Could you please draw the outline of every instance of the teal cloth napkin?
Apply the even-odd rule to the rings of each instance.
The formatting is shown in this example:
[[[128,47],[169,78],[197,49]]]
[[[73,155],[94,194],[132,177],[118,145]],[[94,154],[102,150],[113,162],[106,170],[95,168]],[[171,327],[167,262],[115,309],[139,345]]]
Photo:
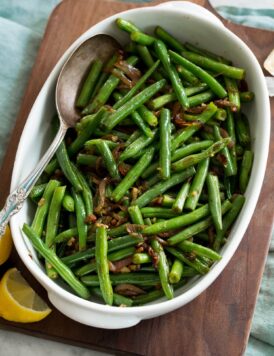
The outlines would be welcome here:
[[[0,0],[0,122],[0,165],[3,158],[4,152],[17,115],[28,78],[50,13],[60,0]],[[274,356],[274,239],[272,239],[269,255],[267,261],[253,320],[251,334],[246,352],[246,356]],[[235,22],[246,25],[274,30],[274,4],[272,0],[262,0],[258,2],[251,2],[247,0],[211,0],[212,5],[219,11],[221,15]],[[132,2],[148,2],[151,0],[132,0]]]

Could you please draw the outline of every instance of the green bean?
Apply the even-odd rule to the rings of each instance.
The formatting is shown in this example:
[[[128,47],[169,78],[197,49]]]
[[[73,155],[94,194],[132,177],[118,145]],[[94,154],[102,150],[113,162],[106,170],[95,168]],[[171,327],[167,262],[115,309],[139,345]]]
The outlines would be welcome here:
[[[179,244],[178,245],[179,248],[185,252],[193,252],[198,256],[206,257],[214,261],[218,261],[221,260],[222,257],[217,253],[211,249],[208,248],[198,244],[188,241],[184,241]]]
[[[204,70],[195,64],[191,62],[187,59],[172,51],[169,51],[170,56],[172,61],[173,61],[177,64],[182,65],[182,66],[190,71],[196,76],[206,83],[209,87],[218,97],[223,98],[227,96],[227,92],[226,91],[220,83],[212,76]]]
[[[196,154],[190,155],[172,164],[172,169],[175,171],[180,171],[197,164],[203,160],[209,157],[212,157],[230,143],[231,143],[231,139],[229,138],[225,138],[218,141],[216,142],[207,149],[201,152]]]
[[[126,148],[128,146],[140,137],[142,134],[140,130],[135,130],[130,136],[126,142],[125,143]]]
[[[79,153],[77,157],[77,161],[76,161],[78,165],[86,165],[92,168],[94,168],[96,167],[96,163],[98,158],[98,156],[93,155],[89,154]]]
[[[125,104],[113,113],[108,116],[104,121],[103,119],[103,124],[106,129],[110,131],[126,117],[131,114],[154,95],[165,85],[166,81],[163,79],[149,86],[139,93],[134,96]]]
[[[162,195],[161,200],[161,205],[165,207],[172,207],[175,201],[175,198],[172,196],[167,194],[163,194],[165,195]]]
[[[143,217],[141,211],[137,205],[133,205],[128,208],[128,212],[132,221],[133,224],[144,225],[144,222]]]
[[[96,271],[96,264],[95,260],[87,264],[83,266],[82,266],[75,271],[75,275],[78,277],[82,277]]]
[[[96,59],[92,64],[91,68],[84,82],[76,103],[76,106],[81,108],[85,107],[90,99],[93,90],[98,79],[103,66],[103,62],[100,59]]]
[[[59,186],[60,182],[56,180],[50,180],[47,185],[45,189],[42,197],[38,203],[38,207],[35,214],[31,227],[38,236],[41,237],[43,231],[44,225],[49,209],[52,198],[55,188]]]
[[[147,47],[148,46],[136,45],[136,48],[138,53],[145,65],[149,68],[153,66],[155,62],[154,61]],[[158,81],[159,80],[163,79],[163,76],[157,71],[155,71],[152,75],[153,78]]]
[[[185,88],[186,93],[189,98],[187,99],[191,100],[191,98],[194,94],[198,94],[204,91],[209,87],[204,83],[199,83],[195,86],[192,86]]]
[[[107,101],[111,95],[112,93],[118,85],[120,81],[120,79],[112,74],[111,74],[106,81],[102,86],[93,100],[83,111],[82,113],[84,114],[88,114],[93,113],[99,110]],[[133,65],[133,66],[137,63],[138,59],[136,56],[130,56],[126,61],[129,65]],[[117,72],[122,73],[122,71],[118,69],[117,68]]]
[[[95,139],[92,139],[85,142],[85,146],[87,150],[91,150],[93,147],[98,145],[102,141],[103,141],[109,146],[110,150],[111,150],[118,146],[118,144],[119,143],[108,140],[106,140],[99,138]]]
[[[77,133],[79,134],[85,130],[88,124],[92,122],[96,114],[89,114],[91,115],[86,115],[81,118],[80,119],[76,124],[75,128],[76,128]],[[94,135],[96,131],[95,129],[94,133]]]
[[[187,42],[186,44],[185,42],[185,47],[190,51],[198,54],[212,59],[229,65],[232,62],[223,57],[209,51],[208,50],[202,49],[194,45]]]
[[[221,203],[219,185],[219,181],[218,176],[209,173],[206,180],[207,184],[209,203],[209,207],[213,221],[216,231],[218,231],[222,230],[222,216]]]
[[[160,165],[160,174],[162,178],[162,179],[166,179],[170,178],[171,151],[170,149],[171,139],[171,117],[170,110],[168,109],[163,109],[161,110],[160,121],[160,159],[159,157]]]
[[[190,107],[194,107],[204,103],[206,103],[215,98],[215,95],[213,91],[212,90],[209,90],[205,91],[196,95],[194,95],[188,98],[189,104]]]
[[[197,86],[184,88],[187,96],[188,96],[189,105],[190,107],[198,105],[207,101],[208,101],[214,97],[214,96],[211,91],[205,91],[204,93],[200,93],[207,87],[206,84],[201,84]],[[177,95],[173,92],[171,93],[165,94],[158,97],[157,97],[149,102],[149,107],[153,110],[157,110],[169,103],[177,100]],[[195,94],[199,93],[198,94],[200,95],[193,95]]]
[[[197,271],[198,273],[203,275],[209,272],[209,267],[205,265],[200,261],[196,258],[195,260],[191,261],[186,258],[183,254],[176,249],[172,247],[166,247],[165,249],[179,260],[185,264],[186,264]]]
[[[191,184],[188,197],[186,200],[185,205],[185,209],[191,210],[194,211],[198,203],[204,184],[208,172],[209,164],[209,158],[206,158],[198,163],[197,170],[197,171]]]
[[[182,231],[171,237],[167,240],[169,245],[175,245],[201,232],[210,227],[213,221],[211,217],[210,217],[198,222],[186,228]],[[222,214],[225,214],[232,206],[228,199],[222,205]],[[198,209],[191,213],[196,213],[194,212],[200,209]]]
[[[78,236],[78,229],[75,227],[67,230],[63,231],[57,235],[55,236],[53,241],[55,244],[70,240],[73,236],[74,237]]]
[[[89,120],[84,129],[79,133],[77,137],[68,148],[68,153],[70,157],[73,156],[78,153],[80,149],[84,147],[85,142],[90,138],[100,123],[103,117],[106,113],[107,112],[105,108],[101,108],[94,116],[93,115],[91,120]]]
[[[215,119],[219,121],[225,121],[227,117],[227,113],[226,110],[222,109],[223,108],[218,108],[218,109],[215,114],[214,116],[214,120]],[[209,124],[211,123],[210,121]]]
[[[61,260],[68,266],[72,266],[77,263],[81,261],[84,261],[95,256],[95,248],[93,247],[94,248],[90,248],[84,251],[77,252],[68,256],[63,257]]]
[[[113,262],[121,260],[129,256],[133,255],[135,251],[135,247],[129,246],[131,247],[126,247],[126,248],[115,251],[108,254],[108,260]]]
[[[224,78],[226,89],[228,93],[228,98],[231,103],[232,103],[234,108],[236,108],[236,112],[240,110],[241,101],[240,100],[240,96],[238,88],[237,81],[234,79],[226,77],[224,77]]]
[[[226,129],[229,135],[234,143],[230,149],[229,150],[230,154],[230,158],[233,165],[233,172],[234,170],[236,176],[237,172],[237,162],[236,143],[236,138],[235,127],[234,118],[233,114],[229,108],[227,110],[227,118],[225,123],[226,125]]]
[[[124,258],[134,254],[135,250],[135,247],[128,247],[111,253],[107,256],[109,261],[118,261]],[[96,262],[91,261],[91,263],[89,263],[77,269],[75,273],[78,276],[83,276],[93,272],[96,271]]]
[[[239,184],[240,192],[243,193],[244,193],[247,187],[249,179],[253,161],[253,152],[248,150],[245,150],[243,156],[241,164],[239,180]]]
[[[154,63],[152,67],[148,69],[144,75],[140,78],[132,88],[132,89],[127,92],[121,99],[114,104],[113,109],[117,110],[119,108],[124,105],[127,101],[131,99],[145,83],[147,80],[153,73],[157,68],[160,62],[159,59],[158,61]]]
[[[160,182],[148,190],[139,197],[138,196],[137,200],[133,203],[141,208],[145,206],[155,198],[159,195],[164,193],[165,191],[178,184],[182,182],[191,176],[195,173],[195,169],[192,167],[189,169],[187,169],[182,172],[175,174],[172,175],[168,180],[161,182]]]
[[[132,121],[133,121],[147,137],[153,137],[153,133],[149,126],[146,124],[140,114],[136,111],[132,113],[131,116]]]
[[[155,35],[170,47],[175,50],[177,51],[181,51],[185,49],[185,47],[174,37],[164,29],[162,27],[158,26],[155,29]]]
[[[153,126],[154,127],[158,125],[158,120],[154,113],[149,110],[145,105],[141,105],[137,110],[139,114],[142,118],[149,126]]]
[[[183,184],[172,205],[172,210],[177,213],[181,213],[183,210],[187,196],[188,196],[190,188],[190,184],[191,183],[187,182]]]
[[[226,146],[221,149],[221,154],[225,157],[225,161],[223,162],[224,170],[226,176],[233,176],[237,174],[237,171],[235,170],[235,166],[230,154],[229,150],[227,146]],[[215,139],[220,141],[222,138],[219,127],[215,125],[213,128],[214,132],[214,135]]]
[[[50,176],[57,170],[59,166],[57,158],[52,158],[50,162],[48,164],[45,169],[45,173],[49,176]]]
[[[158,274],[154,273],[131,272],[130,273],[112,274],[111,273],[110,278],[112,285],[117,285],[126,283],[127,284],[132,284],[142,286],[154,286],[159,284],[160,280]],[[85,276],[81,278],[81,280],[84,285],[88,286],[93,287],[99,286],[99,280],[98,276]]]
[[[235,119],[236,132],[238,140],[241,146],[248,148],[249,148],[251,141],[249,124],[248,120],[244,114],[243,113],[239,115],[238,116],[236,120]]]
[[[123,224],[119,226],[114,228],[109,229],[107,233],[109,237],[117,237],[125,235],[127,235],[127,224]]]
[[[165,294],[168,299],[172,299],[173,297],[173,288],[168,279],[169,275],[169,267],[167,259],[163,248],[161,244],[155,239],[154,238],[151,242],[151,246],[156,254],[157,254],[158,260],[157,269],[158,267],[159,275],[160,279],[162,288]]]
[[[78,193],[73,189],[72,190],[72,195],[75,202],[75,207],[76,215],[77,225],[79,240],[79,251],[85,250],[86,249],[87,235],[87,226],[85,222],[86,218],[86,212],[84,203],[82,198],[80,194]]]
[[[113,305],[113,291],[110,279],[109,272],[109,267],[107,258],[107,254],[108,248],[107,239],[106,226],[101,224],[97,224],[96,229],[96,243],[95,248],[96,266],[100,287],[104,301],[109,305]]]
[[[172,230],[176,230],[200,220],[202,218],[208,216],[210,212],[208,204],[206,204],[201,207],[197,209],[192,212],[175,217],[165,221],[154,224],[153,225],[144,227],[142,233],[148,235],[154,235],[159,233],[166,232]]]
[[[30,240],[37,251],[45,258],[47,262],[51,264],[56,271],[69,286],[81,297],[85,299],[89,298],[90,294],[87,288],[76,278],[72,272],[57,256],[54,251],[47,247],[43,241],[39,238],[38,234],[36,234],[34,230],[25,223],[22,230]]]
[[[32,187],[31,192],[30,191],[29,197],[35,202],[37,202],[42,196],[44,192],[47,185],[47,183],[42,183],[44,184],[38,184]]]
[[[235,191],[235,176],[231,177],[224,177],[224,184],[226,192],[226,194],[229,200],[230,199],[231,199]],[[232,180],[233,178],[233,182]]]
[[[199,66],[203,68],[219,74],[219,73],[227,77],[235,79],[240,79],[238,80],[244,79],[245,75],[245,70],[241,68],[231,66],[209,58],[204,57],[204,56],[186,51],[181,51],[182,55],[189,61],[194,63]]]
[[[55,238],[58,227],[60,216],[62,201],[64,197],[66,189],[66,186],[59,186],[54,189],[54,190],[50,205],[48,214],[46,231],[45,242],[48,247],[51,247],[54,243]]]
[[[215,141],[209,140],[203,140],[205,141],[200,141],[191,143],[183,147],[181,147],[174,151],[171,157],[171,161],[173,162],[183,158],[193,153],[195,153],[201,151],[210,147],[214,142]]]
[[[201,127],[203,123],[204,124],[211,119],[217,110],[217,108],[215,104],[211,102],[203,112],[203,113],[197,116],[197,120],[200,124],[189,126],[181,131],[178,132],[175,137],[172,141],[171,146],[171,151],[175,151],[178,146],[183,143],[191,137],[192,137],[194,133],[198,131]]]
[[[148,263],[152,261],[151,256],[147,253],[135,253],[133,256],[132,262],[135,264],[144,264]]]
[[[121,306],[123,307],[127,306],[128,307],[132,306],[133,302],[133,300],[129,298],[116,293],[113,293],[113,304],[117,306]],[[96,296],[103,299],[103,295],[101,289],[96,287],[91,289],[91,293]]]
[[[132,54],[136,54],[137,52],[137,47],[136,49],[137,45],[135,43],[131,41],[132,42],[127,43],[124,47],[124,51]]]
[[[101,156],[102,156],[104,163],[109,173],[112,178],[118,181],[122,179],[121,178],[117,165],[109,148],[109,147],[104,140],[101,140],[97,145],[97,147]]]
[[[122,199],[125,194],[132,186],[141,175],[142,173],[151,162],[153,158],[154,152],[154,148],[153,147],[149,148],[148,148],[146,152],[130,170],[127,174],[118,185],[117,185],[112,194],[112,199],[117,202]]]
[[[134,31],[133,33],[132,31],[130,37],[132,41],[137,43],[141,45],[148,46],[152,44],[155,40],[155,38],[142,32],[138,31]]]
[[[64,197],[66,188],[66,186],[60,186],[55,188],[50,205],[49,210],[47,221],[45,240],[45,243],[47,247],[49,247],[55,251],[55,247],[54,240],[55,239],[58,227],[60,216],[62,201]],[[46,262],[46,268],[47,274],[51,279],[55,279],[57,278],[57,274],[56,272],[48,262]]]
[[[165,45],[161,40],[156,40],[154,43],[154,48],[157,56],[161,61],[162,64],[164,68],[167,73],[172,85],[174,91],[178,100],[183,107],[188,108],[189,106],[188,99],[184,88],[177,72],[175,68],[170,62],[169,54]]]
[[[149,188],[153,186],[157,183],[161,181],[161,179],[160,174],[155,174],[155,175],[150,177],[150,178],[146,180],[145,185],[146,188]]]
[[[138,244],[144,240],[140,237],[134,237],[129,235],[125,235],[125,236],[114,238],[116,239],[110,240],[108,242],[108,253],[113,252],[127,247],[134,246]],[[81,251],[65,257],[61,259],[66,265],[70,266],[81,261],[85,261],[86,260],[94,257],[95,255],[95,248],[93,247],[94,248],[90,248],[85,251]]]
[[[199,83],[199,79],[191,72],[187,69],[180,65],[178,65],[177,64],[176,69],[181,78],[192,85],[198,85]]]
[[[170,270],[169,277],[169,281],[171,284],[175,284],[179,282],[181,280],[182,274],[184,269],[183,264],[180,260],[176,259],[175,259],[172,265],[171,272]]]
[[[81,191],[82,189],[81,183],[73,170],[71,162],[68,155],[66,147],[64,141],[62,141],[57,150],[56,154],[58,161],[59,164],[63,172],[66,177],[70,182],[74,188],[76,192]]]
[[[246,103],[246,102],[250,102],[254,100],[255,95],[254,92],[247,91],[245,92],[240,92],[240,101]]]
[[[155,217],[160,218],[165,218],[163,219],[171,218],[179,215],[177,213],[170,209],[161,207],[145,207],[141,209],[142,216],[143,215],[146,219],[147,217],[151,218]]]
[[[119,158],[120,163],[121,162],[128,159],[133,157],[137,154],[144,148],[145,148],[149,145],[150,145],[155,138],[158,131],[157,132],[157,128],[155,131],[152,131],[153,135],[152,137],[147,137],[143,135],[138,138],[128,146],[126,148],[122,153]]]
[[[115,53],[114,53],[112,57],[110,57],[104,65],[102,72],[99,78],[91,96],[90,101],[92,101],[99,91],[109,76],[109,74],[111,71],[114,65],[117,61],[119,58],[119,53],[117,52]]]
[[[93,214],[93,198],[91,190],[84,176],[83,175],[73,163],[72,162],[72,167],[81,184],[82,188],[82,195],[84,203],[87,222],[89,221],[89,217]]]
[[[245,201],[245,197],[241,195],[237,195],[235,199],[232,203],[232,207],[224,217],[223,220],[223,229],[219,232],[217,234],[214,241],[213,246],[214,251],[218,251],[223,240],[225,234],[229,228],[234,222],[237,218],[240,212]]]
[[[142,295],[135,297],[133,297],[133,306],[137,306],[149,303],[162,297],[165,295],[163,290],[154,290]]]
[[[70,212],[74,212],[75,207],[74,204],[74,200],[71,195],[66,192],[63,199],[62,204],[63,207],[66,211]]]
[[[135,32],[140,30],[131,22],[126,20],[125,20],[121,18],[117,18],[116,21],[116,23],[119,28],[120,29],[129,33]]]

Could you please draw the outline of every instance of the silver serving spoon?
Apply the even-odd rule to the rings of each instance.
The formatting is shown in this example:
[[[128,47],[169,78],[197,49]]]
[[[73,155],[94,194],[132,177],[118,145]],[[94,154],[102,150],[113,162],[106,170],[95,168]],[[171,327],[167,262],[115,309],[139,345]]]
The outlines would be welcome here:
[[[25,200],[29,194],[33,186],[56,151],[59,145],[64,138],[66,132],[69,127],[74,127],[80,117],[80,113],[75,109],[75,103],[80,85],[92,61],[98,58],[105,62],[116,50],[120,48],[118,42],[108,35],[101,34],[93,37],[82,43],[72,54],[68,59],[62,68],[57,81],[55,96],[57,112],[59,117],[60,126],[56,136],[48,149],[35,168],[25,179],[8,197],[4,207],[0,212],[0,238],[4,234],[6,226],[12,216],[20,210]]]

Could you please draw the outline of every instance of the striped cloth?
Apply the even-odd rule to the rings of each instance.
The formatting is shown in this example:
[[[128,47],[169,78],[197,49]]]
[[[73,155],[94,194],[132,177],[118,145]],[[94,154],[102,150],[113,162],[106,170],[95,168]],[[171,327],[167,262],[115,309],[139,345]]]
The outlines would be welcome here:
[[[274,0],[249,1],[251,0],[210,0],[211,5],[225,18],[233,22],[244,25],[252,27],[265,29],[274,31]],[[273,40],[273,47],[274,45],[274,38]]]
[[[16,117],[24,91],[45,27],[49,14],[60,0],[0,0],[0,120],[0,164],[3,157],[6,145]],[[274,356],[274,239],[271,245],[260,292],[257,302],[249,343],[246,352],[246,356]],[[249,0],[210,0],[211,4],[223,17],[239,24],[262,28],[274,31],[274,0],[253,1]],[[150,2],[150,0],[130,0],[134,2]]]

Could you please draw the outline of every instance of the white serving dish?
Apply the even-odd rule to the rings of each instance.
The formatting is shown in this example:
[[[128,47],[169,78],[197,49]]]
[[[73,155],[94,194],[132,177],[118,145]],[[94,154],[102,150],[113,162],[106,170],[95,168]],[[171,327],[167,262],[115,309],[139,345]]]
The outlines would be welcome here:
[[[117,14],[102,21],[91,28],[75,41],[58,62],[46,81],[33,106],[24,129],[17,152],[12,178],[11,191],[34,168],[50,141],[49,120],[55,111],[54,96],[56,81],[61,68],[68,57],[79,44],[88,38],[101,33],[110,34],[123,44],[127,39],[127,35],[117,29],[114,22],[117,17],[133,21],[139,27],[149,32],[159,24],[183,41],[187,40],[202,47],[228,58],[233,59],[234,64],[245,68],[247,73],[247,80],[250,90],[255,91],[255,102],[245,108],[251,125],[252,145],[255,154],[251,176],[246,193],[246,202],[232,230],[228,241],[221,251],[222,260],[214,265],[206,276],[192,279],[187,285],[176,291],[176,297],[169,301],[162,299],[145,306],[128,308],[121,308],[108,306],[81,299],[48,278],[38,261],[34,250],[26,237],[22,234],[21,229],[24,222],[30,222],[32,214],[30,204],[26,202],[20,212],[11,219],[11,228],[15,246],[20,257],[28,269],[47,291],[50,300],[54,306],[67,316],[81,323],[101,328],[114,329],[129,327],[135,325],[144,319],[152,318],[172,311],[188,303],[205,290],[219,275],[232,257],[243,237],[254,211],[260,192],[265,172],[268,153],[270,130],[270,110],[267,89],[262,71],[254,55],[244,42],[225,27],[218,18],[200,6],[186,2],[175,1],[162,4],[158,6],[134,9]]]

